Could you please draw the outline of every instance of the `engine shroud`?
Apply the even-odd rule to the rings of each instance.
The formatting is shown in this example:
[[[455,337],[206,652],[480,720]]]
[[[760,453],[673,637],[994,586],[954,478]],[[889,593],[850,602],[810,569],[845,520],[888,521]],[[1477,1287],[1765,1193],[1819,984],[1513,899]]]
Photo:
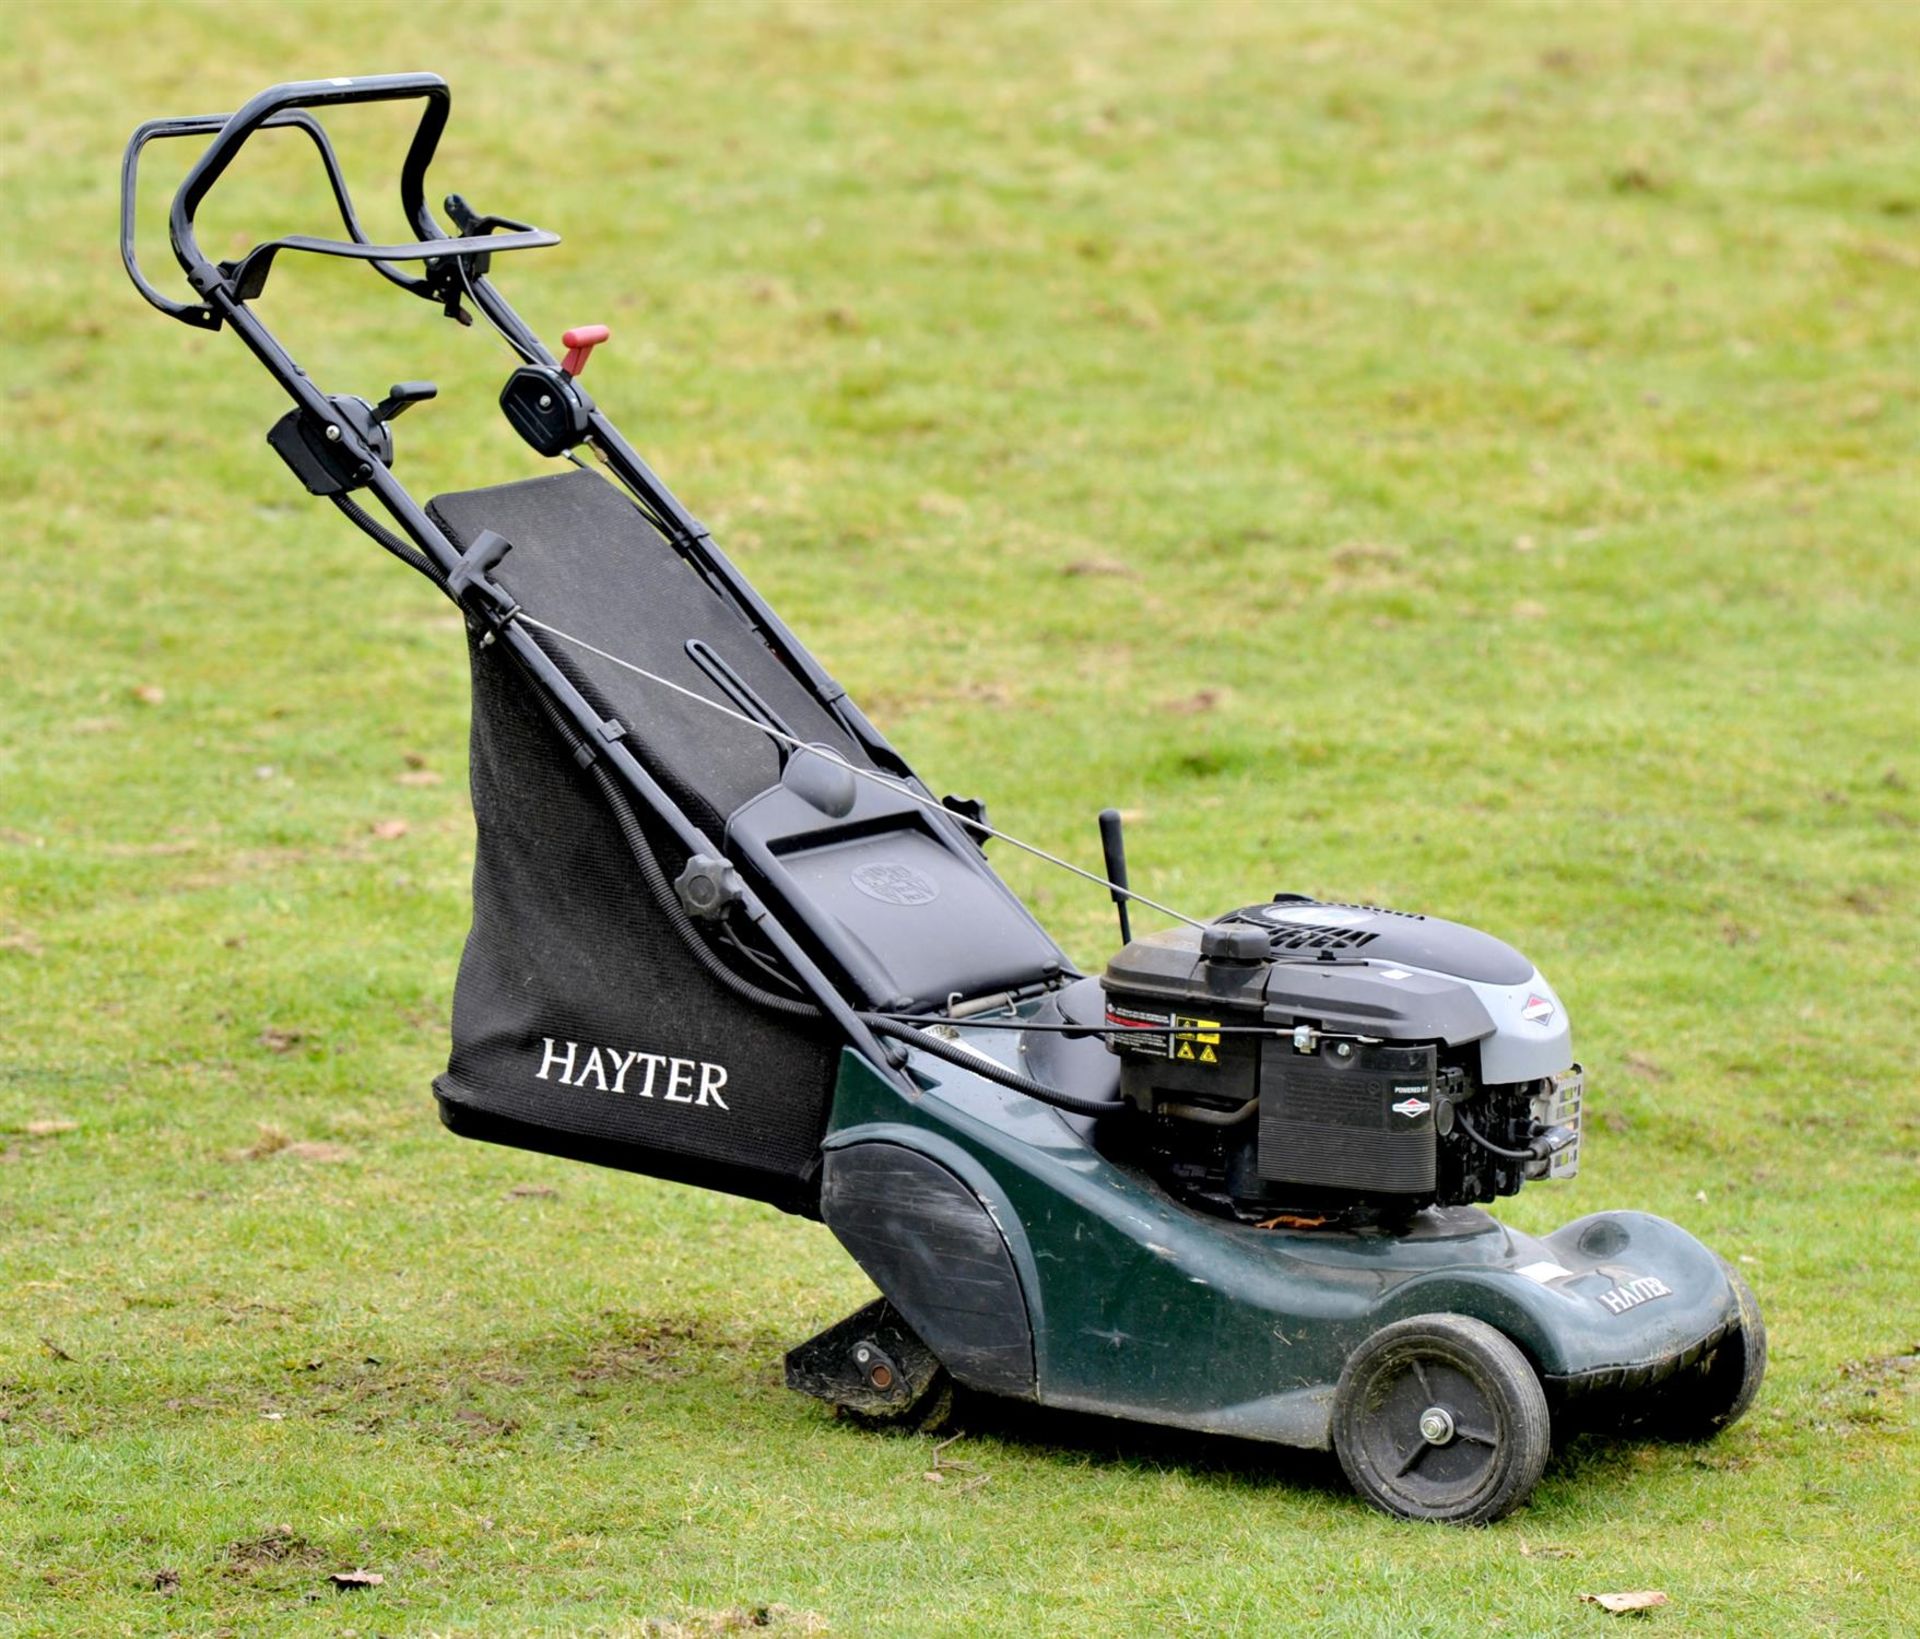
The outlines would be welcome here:
[[[1287,896],[1227,914],[1206,929],[1180,928],[1136,939],[1115,956],[1103,977],[1108,1047],[1121,1058],[1121,1093],[1140,1115],[1149,1164],[1175,1194],[1197,1205],[1254,1221],[1288,1214],[1350,1221],[1401,1218],[1426,1206],[1468,1204],[1515,1192],[1530,1178],[1571,1175],[1577,1168],[1578,1076],[1560,1003],[1525,957],[1491,936],[1438,918]]]

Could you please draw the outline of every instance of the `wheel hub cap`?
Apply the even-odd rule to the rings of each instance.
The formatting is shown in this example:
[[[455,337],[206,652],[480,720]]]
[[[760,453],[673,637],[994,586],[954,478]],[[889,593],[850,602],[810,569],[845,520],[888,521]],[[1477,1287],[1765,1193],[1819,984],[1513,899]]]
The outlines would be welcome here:
[[[1443,1407],[1433,1406],[1422,1412],[1418,1424],[1421,1435],[1430,1445],[1446,1445],[1454,1436],[1455,1429],[1454,1420],[1450,1412]]]

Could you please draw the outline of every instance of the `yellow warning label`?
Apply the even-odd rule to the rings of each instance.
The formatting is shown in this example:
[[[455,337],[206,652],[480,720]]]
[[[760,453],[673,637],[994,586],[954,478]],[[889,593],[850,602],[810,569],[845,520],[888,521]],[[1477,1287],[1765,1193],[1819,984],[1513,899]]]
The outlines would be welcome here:
[[[1193,1017],[1176,1016],[1173,1021],[1175,1026],[1177,1047],[1174,1055],[1176,1059],[1205,1064],[1215,1064],[1219,1062],[1217,1050],[1220,1042],[1220,1021]]]

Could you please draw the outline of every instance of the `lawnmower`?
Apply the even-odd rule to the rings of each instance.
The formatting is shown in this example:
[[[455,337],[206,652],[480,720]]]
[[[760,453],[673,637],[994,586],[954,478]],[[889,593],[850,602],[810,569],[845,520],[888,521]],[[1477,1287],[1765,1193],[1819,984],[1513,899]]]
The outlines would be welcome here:
[[[236,334],[292,400],[266,439],[303,485],[450,598],[464,615],[472,678],[473,917],[453,992],[451,1057],[433,1092],[452,1133],[749,1197],[825,1223],[881,1295],[786,1355],[789,1385],[862,1422],[919,1426],[952,1389],[1335,1454],[1363,1498],[1403,1518],[1488,1523],[1525,1501],[1541,1475],[1555,1426],[1706,1438],[1747,1411],[1765,1372],[1766,1336],[1752,1293],[1732,1267],[1670,1221],[1631,1211],[1597,1212],[1540,1237],[1503,1227],[1481,1204],[1578,1171],[1584,1086],[1562,1000],[1531,962],[1497,937],[1431,916],[1286,892],[1197,919],[1130,887],[1119,814],[1101,814],[1102,869],[1074,865],[995,826],[979,800],[936,795],[798,640],[613,424],[582,383],[605,326],[570,329],[556,358],[499,293],[491,264],[558,236],[446,197],[444,229],[425,200],[425,175],[450,111],[443,79],[414,73],[279,84],[231,114],[152,120],[134,131],[122,168],[122,260],[144,299],[180,323]],[[325,390],[270,334],[253,305],[288,252],[354,259],[466,326],[482,319],[519,359],[499,397],[508,423],[555,471],[417,503],[395,477],[395,422],[436,388],[405,381],[378,400]],[[196,211],[250,139],[291,129],[314,143],[347,236],[284,235],[217,262],[196,241]],[[400,99],[424,103],[399,179],[409,242],[369,240],[317,110]],[[1105,890],[1118,909],[1120,946],[1099,974],[1082,974],[987,862],[988,843],[1025,849]],[[171,200],[169,239],[193,299],[166,296],[141,271],[133,234],[139,156],[154,139],[211,138]],[[1135,936],[1135,910],[1168,924]]]

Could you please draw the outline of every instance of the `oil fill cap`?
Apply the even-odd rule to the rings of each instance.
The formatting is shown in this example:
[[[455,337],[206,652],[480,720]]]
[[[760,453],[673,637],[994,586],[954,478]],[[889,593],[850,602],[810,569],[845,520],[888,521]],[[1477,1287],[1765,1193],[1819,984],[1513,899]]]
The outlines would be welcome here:
[[[1270,935],[1261,929],[1244,925],[1216,924],[1206,927],[1201,936],[1201,953],[1204,961],[1237,964],[1255,964],[1267,959],[1271,950]]]

